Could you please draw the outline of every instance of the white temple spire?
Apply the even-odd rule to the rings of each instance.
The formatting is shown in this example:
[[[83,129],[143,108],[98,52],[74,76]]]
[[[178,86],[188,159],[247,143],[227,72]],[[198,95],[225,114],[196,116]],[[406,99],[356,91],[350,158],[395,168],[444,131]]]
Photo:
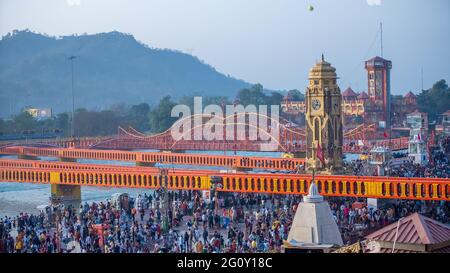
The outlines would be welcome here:
[[[318,203],[323,201],[323,196],[321,196],[315,183],[314,180],[313,180],[310,185],[308,193],[308,195],[304,197],[304,202],[307,203]]]

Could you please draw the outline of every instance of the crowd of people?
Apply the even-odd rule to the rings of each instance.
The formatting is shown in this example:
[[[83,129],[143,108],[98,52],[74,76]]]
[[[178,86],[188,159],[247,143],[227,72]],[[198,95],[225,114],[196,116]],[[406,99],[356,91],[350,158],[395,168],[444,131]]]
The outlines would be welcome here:
[[[386,167],[385,173],[390,176],[399,177],[419,177],[442,178],[450,178],[450,163],[448,155],[450,154],[450,137],[440,139],[438,148],[430,152],[430,157],[426,164],[422,164],[414,163],[414,161],[403,156],[403,160],[399,159],[399,158],[392,160],[390,167]],[[345,162],[344,167],[344,172],[356,175],[378,175],[376,169],[370,167],[367,160],[358,159],[350,162]]]
[[[160,208],[160,195],[156,190],[153,194],[138,196],[130,208],[119,208],[116,203],[109,201],[81,205],[79,212],[70,208],[56,208],[52,211],[43,211],[37,215],[23,213],[13,218],[6,217],[0,220],[0,252],[19,253],[25,252],[38,253],[80,252],[97,253],[139,253],[160,252],[183,253],[187,252],[216,253],[280,252],[282,244],[287,238],[296,209],[301,198],[297,196],[286,196],[235,193],[221,196],[217,208],[212,203],[208,204],[197,192],[188,191],[170,193],[169,198],[172,207],[166,215]],[[418,212],[445,223],[449,222],[449,202],[395,201],[385,208],[373,209],[354,198],[327,198],[335,220],[339,227],[345,243],[352,243],[373,231],[411,213]],[[169,229],[164,233],[163,220],[165,214],[168,218]]]
[[[213,197],[210,203],[197,191],[180,191],[168,192],[166,200],[160,190],[153,190],[125,203],[108,200],[101,202],[81,205],[79,209],[61,206],[50,207],[37,214],[20,213],[17,217],[0,217],[0,252],[15,253],[56,253],[67,252],[102,253],[133,253],[168,252],[175,253],[198,252],[217,253],[280,252],[289,232],[301,196],[286,195],[288,196],[242,193],[220,193],[218,200]],[[444,223],[450,223],[450,202],[438,201],[393,200],[378,208],[368,206],[364,199],[336,197],[327,197],[332,214],[340,230],[344,243],[349,244],[361,239],[369,233],[410,214],[417,212]],[[448,155],[450,151],[450,141],[447,137],[440,144],[441,149],[434,152],[429,164],[423,166],[407,163],[392,171],[393,176],[448,177],[449,173]],[[344,166],[359,175],[364,168],[364,161],[358,160]],[[169,209],[164,209],[163,202],[167,202]]]

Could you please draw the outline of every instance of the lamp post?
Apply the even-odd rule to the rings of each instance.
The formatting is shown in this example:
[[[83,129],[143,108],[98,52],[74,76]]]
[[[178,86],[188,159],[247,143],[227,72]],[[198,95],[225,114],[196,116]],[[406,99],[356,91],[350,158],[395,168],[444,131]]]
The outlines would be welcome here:
[[[225,101],[223,98],[221,102],[222,113],[223,117],[224,117],[222,126],[223,132],[223,136],[222,134],[223,139],[223,143],[222,141],[224,155],[226,155],[225,141],[226,137],[226,125],[227,119],[225,107]]]
[[[390,110],[389,113],[389,157],[387,160],[387,176],[389,177],[391,174],[391,164],[390,164],[392,153],[392,124],[393,116],[395,116],[395,113],[392,114]]]
[[[223,188],[223,178],[218,176],[213,176],[211,177],[210,178],[211,184],[210,193],[211,191],[214,195],[214,213],[217,214],[218,212],[219,205],[218,194],[218,190]],[[209,195],[212,196],[212,194]]]
[[[161,198],[162,204],[161,203],[162,215],[162,229],[164,233],[167,233],[169,229],[169,210],[168,187],[168,169],[164,168],[160,168],[160,176],[159,174],[160,182],[160,187],[162,194]]]
[[[72,113],[71,132],[71,137],[75,137],[75,133],[74,118],[75,118],[74,113],[75,110],[73,109],[75,108],[74,101],[74,59],[78,57],[73,55],[67,58],[71,61],[71,81],[72,99]]]

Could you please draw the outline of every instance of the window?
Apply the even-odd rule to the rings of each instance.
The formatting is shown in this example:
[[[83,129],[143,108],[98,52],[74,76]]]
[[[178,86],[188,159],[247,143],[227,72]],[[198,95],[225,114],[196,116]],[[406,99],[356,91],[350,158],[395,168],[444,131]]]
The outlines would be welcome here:
[[[320,123],[319,119],[316,118],[314,122],[314,139],[317,141],[319,141],[320,127]]]

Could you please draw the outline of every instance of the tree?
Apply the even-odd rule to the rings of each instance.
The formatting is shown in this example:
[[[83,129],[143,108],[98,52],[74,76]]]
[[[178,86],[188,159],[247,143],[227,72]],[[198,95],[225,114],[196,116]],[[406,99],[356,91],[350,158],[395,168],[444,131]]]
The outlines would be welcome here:
[[[277,92],[272,92],[270,97],[267,98],[267,104],[270,105],[281,105],[281,103],[283,99],[283,95]]]
[[[211,105],[213,104],[221,106],[223,102],[225,105],[229,105],[233,103],[227,97],[223,96],[201,96],[202,98],[202,106],[203,108],[207,106],[207,105]],[[194,96],[184,96],[179,99],[179,104],[187,105],[191,110],[192,114],[194,111]]]
[[[172,101],[170,96],[166,96],[160,100],[159,104],[150,111],[149,116],[149,127],[151,132],[162,132],[168,129],[177,119],[177,117],[171,117],[171,112],[172,108],[176,106],[176,103]]]
[[[69,115],[66,113],[59,113],[56,118],[56,129],[59,129],[64,131],[67,132],[69,131]]]
[[[98,112],[92,111],[88,111],[85,109],[78,109],[75,113],[75,136],[90,136],[109,135],[113,134],[117,131],[118,123],[118,118],[115,113],[109,110]]]
[[[149,120],[150,106],[146,103],[142,103],[137,105],[133,105],[130,109],[127,116],[127,120],[131,126],[139,131],[143,132],[148,130],[149,128]]]
[[[245,106],[250,105],[252,104],[257,106],[260,105],[266,105],[267,103],[267,97],[264,93],[263,90],[263,86],[260,84],[254,84],[250,89],[246,88],[240,90],[236,96],[236,100],[241,104]]]
[[[293,89],[293,90],[288,91],[288,96],[290,96],[293,101],[304,101],[305,97],[303,93],[302,93],[298,90],[297,89]]]
[[[129,108],[125,103],[121,102],[123,103],[119,103],[113,104],[110,108],[110,110],[114,112],[117,116],[125,116],[127,115],[129,111]]]
[[[35,130],[38,124],[37,120],[29,113],[25,111],[18,114],[20,115],[15,116],[13,120],[15,125],[14,128],[20,132],[27,130]]]
[[[423,112],[428,113],[430,120],[435,120],[439,114],[441,114],[446,111],[450,109],[450,89],[447,84],[445,80],[440,80],[434,84],[432,88],[427,90],[423,90],[417,97],[417,101],[419,108],[419,110]]]

